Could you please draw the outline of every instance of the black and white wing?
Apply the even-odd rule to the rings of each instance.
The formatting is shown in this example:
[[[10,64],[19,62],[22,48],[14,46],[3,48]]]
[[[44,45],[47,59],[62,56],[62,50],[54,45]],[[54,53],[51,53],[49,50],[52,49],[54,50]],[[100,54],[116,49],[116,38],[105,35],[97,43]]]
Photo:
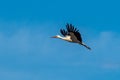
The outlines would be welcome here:
[[[67,24],[66,27],[69,35],[73,36],[73,35],[81,42],[82,42],[82,38],[80,32],[79,34],[79,30],[76,29],[78,28],[76,28],[71,24]]]
[[[61,34],[64,36],[68,35],[68,32],[63,29],[60,29]]]

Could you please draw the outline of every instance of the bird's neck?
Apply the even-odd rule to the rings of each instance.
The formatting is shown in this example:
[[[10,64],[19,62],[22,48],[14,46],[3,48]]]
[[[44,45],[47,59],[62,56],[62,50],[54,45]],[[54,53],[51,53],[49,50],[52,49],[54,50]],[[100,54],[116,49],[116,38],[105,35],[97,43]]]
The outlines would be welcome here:
[[[70,41],[71,42],[70,36],[64,36],[66,37],[59,36],[59,39],[66,40],[66,41]]]
[[[59,39],[64,39],[66,37],[58,36]]]

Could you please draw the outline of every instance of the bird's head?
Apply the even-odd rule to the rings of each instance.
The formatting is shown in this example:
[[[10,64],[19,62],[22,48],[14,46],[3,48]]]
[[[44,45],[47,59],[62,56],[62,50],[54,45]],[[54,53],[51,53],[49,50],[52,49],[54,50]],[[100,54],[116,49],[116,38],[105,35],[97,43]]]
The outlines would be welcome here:
[[[53,36],[50,38],[60,38],[60,35],[55,35],[57,36]]]

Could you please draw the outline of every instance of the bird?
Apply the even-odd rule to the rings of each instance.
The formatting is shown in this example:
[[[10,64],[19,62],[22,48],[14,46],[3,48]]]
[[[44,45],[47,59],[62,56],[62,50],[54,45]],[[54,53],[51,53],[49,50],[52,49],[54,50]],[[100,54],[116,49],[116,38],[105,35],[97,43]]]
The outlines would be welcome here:
[[[89,50],[91,50],[91,48],[84,43],[83,42],[81,35],[78,29],[76,28],[71,24],[68,24],[67,22],[66,26],[66,30],[64,29],[60,29],[60,33],[64,36],[57,35],[55,36],[52,36],[52,38],[56,38],[64,40],[72,43],[76,43],[81,45],[85,47]]]

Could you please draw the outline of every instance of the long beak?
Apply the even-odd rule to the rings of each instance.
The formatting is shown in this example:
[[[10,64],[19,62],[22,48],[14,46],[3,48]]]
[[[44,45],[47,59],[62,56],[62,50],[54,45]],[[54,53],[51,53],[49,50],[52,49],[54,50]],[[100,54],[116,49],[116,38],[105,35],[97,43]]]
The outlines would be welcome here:
[[[51,38],[58,38],[56,36],[52,36]]]

